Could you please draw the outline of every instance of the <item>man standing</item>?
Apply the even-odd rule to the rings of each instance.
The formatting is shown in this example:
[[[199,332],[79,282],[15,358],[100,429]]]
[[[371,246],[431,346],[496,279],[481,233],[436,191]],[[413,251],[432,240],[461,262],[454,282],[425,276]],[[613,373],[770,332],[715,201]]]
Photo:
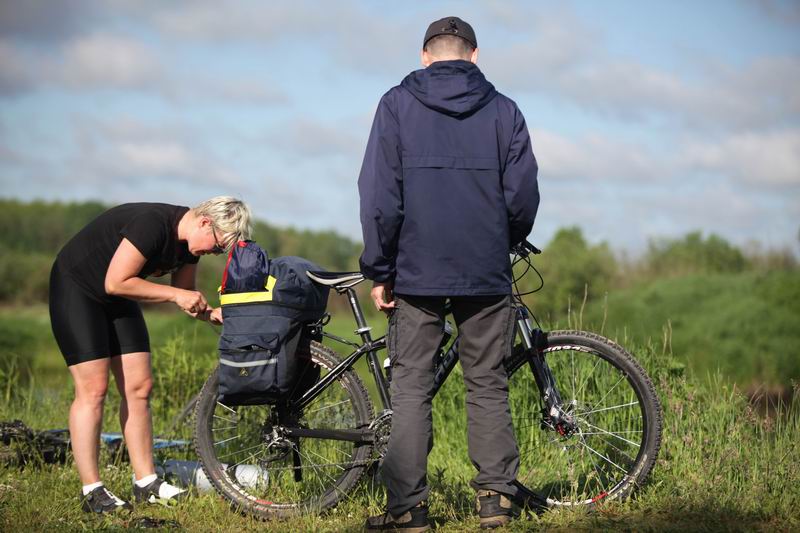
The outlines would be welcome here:
[[[477,41],[472,26],[455,16],[433,22],[425,33],[421,58],[424,69],[413,72],[382,97],[375,116],[359,179],[362,230],[365,246],[360,262],[364,275],[375,282],[371,294],[377,309],[391,313],[388,337],[393,379],[391,385],[393,415],[391,435],[382,470],[388,493],[387,513],[367,520],[366,529],[427,530],[427,456],[433,445],[432,421],[433,359],[442,336],[446,299],[450,304],[460,335],[459,351],[467,393],[469,456],[478,472],[471,484],[477,490],[481,528],[506,524],[512,516],[510,499],[518,495],[515,481],[519,460],[508,404],[508,386],[502,358],[511,350],[514,321],[511,294],[510,247],[524,239],[531,230],[539,203],[537,168],[524,118],[514,102],[496,91],[476,66],[478,55]]]

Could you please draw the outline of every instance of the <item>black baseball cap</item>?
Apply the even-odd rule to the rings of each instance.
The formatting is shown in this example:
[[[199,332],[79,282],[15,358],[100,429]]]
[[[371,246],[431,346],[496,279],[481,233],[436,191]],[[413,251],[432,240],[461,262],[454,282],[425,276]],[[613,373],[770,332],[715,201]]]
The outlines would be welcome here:
[[[457,17],[445,17],[430,24],[425,34],[423,45],[423,49],[428,41],[434,37],[440,35],[454,35],[462,38],[469,42],[474,48],[478,48],[476,36],[473,29],[468,23]]]

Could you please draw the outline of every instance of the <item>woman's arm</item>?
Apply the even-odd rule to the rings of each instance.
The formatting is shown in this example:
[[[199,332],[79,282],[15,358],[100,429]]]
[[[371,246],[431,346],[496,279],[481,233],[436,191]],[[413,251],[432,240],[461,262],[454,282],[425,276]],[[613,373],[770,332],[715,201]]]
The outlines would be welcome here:
[[[196,286],[196,280],[197,264],[185,264],[171,275],[171,286],[189,290],[194,290]],[[209,304],[204,313],[199,313],[193,316],[199,319],[208,321],[214,324],[222,324],[221,308],[214,308]]]
[[[186,312],[194,316],[198,313],[204,313],[208,307],[204,296],[197,291],[153,283],[137,277],[147,260],[138,249],[127,239],[123,238],[110,262],[105,279],[105,289],[108,294],[146,302],[173,302]]]

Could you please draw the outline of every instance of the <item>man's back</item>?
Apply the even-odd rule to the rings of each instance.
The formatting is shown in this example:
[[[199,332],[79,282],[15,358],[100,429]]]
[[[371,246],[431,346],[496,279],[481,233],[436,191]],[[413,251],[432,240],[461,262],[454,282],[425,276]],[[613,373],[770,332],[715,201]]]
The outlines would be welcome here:
[[[507,378],[502,361],[511,349],[514,323],[509,258],[510,246],[524,239],[531,229],[539,202],[536,163],[523,117],[512,101],[498,93],[477,68],[477,40],[470,25],[454,16],[432,22],[426,33],[421,58],[425,69],[413,72],[383,96],[376,113],[359,179],[362,229],[366,246],[360,260],[362,272],[375,283],[370,295],[378,309],[392,313],[387,335],[392,372],[391,395],[392,429],[381,472],[387,486],[387,513],[367,519],[367,529],[419,531],[427,530],[427,456],[433,445],[431,405],[434,383],[432,359],[441,343],[445,312],[451,312],[459,333],[459,353],[467,394],[467,422],[470,459],[478,471],[471,484],[477,491],[482,528],[505,524],[511,517],[509,498],[517,495],[515,481],[519,460],[507,399]]]
[[[524,121],[513,101],[498,93],[473,63],[461,60],[437,61],[426,69],[413,72],[382,97],[359,181],[362,201],[362,217],[373,217],[379,231],[366,236],[362,268],[369,277],[376,280],[393,269],[395,289],[399,293],[424,295],[471,295],[508,294],[510,289],[509,245],[523,239],[530,230],[537,208],[536,162],[530,148]],[[394,248],[396,263],[391,265],[381,263],[387,247]]]

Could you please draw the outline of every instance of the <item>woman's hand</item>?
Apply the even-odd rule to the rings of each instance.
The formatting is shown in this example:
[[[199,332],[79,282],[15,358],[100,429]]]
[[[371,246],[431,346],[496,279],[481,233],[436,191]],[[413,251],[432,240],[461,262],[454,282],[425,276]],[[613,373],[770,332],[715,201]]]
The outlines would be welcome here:
[[[217,325],[221,325],[223,322],[222,311],[221,307],[219,307],[214,309],[210,310],[208,321],[212,324]]]
[[[201,316],[204,316],[208,308],[207,301],[201,292],[197,291],[182,289],[175,289],[176,293],[173,302],[186,313],[191,316],[197,318]]]

